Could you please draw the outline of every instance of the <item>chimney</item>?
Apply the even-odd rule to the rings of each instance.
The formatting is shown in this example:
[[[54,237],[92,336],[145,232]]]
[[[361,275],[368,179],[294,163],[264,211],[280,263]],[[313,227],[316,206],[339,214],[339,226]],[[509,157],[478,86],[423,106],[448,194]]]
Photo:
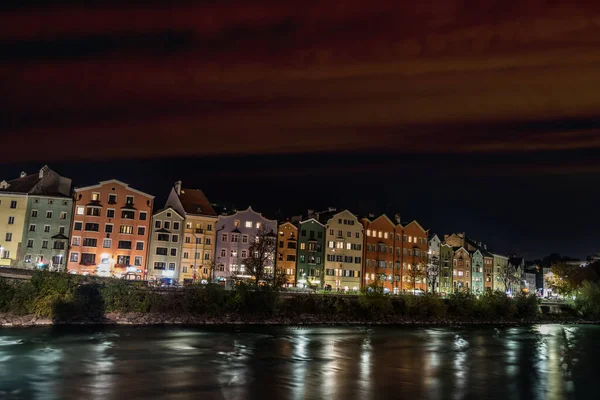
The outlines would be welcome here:
[[[488,245],[484,244],[483,245],[484,250],[487,250],[487,246]]]
[[[401,224],[401,220],[400,213],[396,213],[395,216],[395,220],[397,224]]]
[[[27,173],[23,171],[20,173],[20,178],[23,178],[27,176]]]
[[[336,210],[336,208],[334,207],[329,207],[328,210],[330,212],[335,212]]]
[[[176,192],[178,196],[182,194],[181,193],[182,181],[180,180],[176,182],[175,183],[174,187]]]
[[[464,239],[466,237],[465,232],[462,232],[458,234],[458,236]]]

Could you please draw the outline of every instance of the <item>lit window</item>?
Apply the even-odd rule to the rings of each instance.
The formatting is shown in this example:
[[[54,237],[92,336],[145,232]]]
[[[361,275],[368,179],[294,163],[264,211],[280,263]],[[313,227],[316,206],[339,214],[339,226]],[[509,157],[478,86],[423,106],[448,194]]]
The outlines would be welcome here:
[[[76,214],[79,215],[84,215],[85,210],[83,206],[78,206],[76,210]]]
[[[245,227],[248,228],[252,228],[252,221],[246,221],[245,223]]]

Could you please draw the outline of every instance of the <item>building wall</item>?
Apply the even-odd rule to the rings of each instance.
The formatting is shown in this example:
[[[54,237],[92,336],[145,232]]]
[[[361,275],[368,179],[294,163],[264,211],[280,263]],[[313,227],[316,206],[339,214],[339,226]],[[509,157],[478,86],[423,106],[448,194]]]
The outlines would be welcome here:
[[[287,285],[291,286],[295,286],[298,241],[298,228],[291,223],[287,222],[279,226],[277,241],[277,269],[284,272],[286,277]]]
[[[428,290],[437,293],[441,293],[441,269],[440,250],[441,242],[438,236],[434,235],[429,241],[428,246],[428,256],[430,265],[437,262],[437,274],[438,274],[434,288],[428,288]]]
[[[212,271],[214,264],[216,233],[217,217],[187,214],[184,226],[184,238],[182,246],[181,272],[180,277],[183,282],[192,282],[194,279],[212,281],[212,276],[217,271]]]
[[[216,279],[228,281],[233,276],[243,279],[252,278],[245,269],[242,261],[247,257],[250,243],[255,240],[258,230],[262,225],[267,231],[271,230],[275,231],[278,223],[274,220],[266,219],[260,214],[249,208],[247,210],[241,211],[231,215],[218,217],[216,235],[216,252],[215,259],[217,267],[215,273]],[[272,269],[273,265],[272,260],[266,267]],[[240,232],[239,234],[232,232],[237,228]]]
[[[327,221],[326,228],[326,236],[325,285],[330,285],[333,290],[360,290],[362,278],[363,236],[363,227],[355,216],[347,210],[345,210],[335,215]]]
[[[300,222],[299,227],[296,275],[296,281],[298,286],[303,285],[315,285],[321,289],[324,283],[325,243],[325,226],[313,219]]]
[[[440,247],[440,293],[443,295],[447,295],[453,292],[453,266],[454,252],[452,246],[443,243]]]
[[[484,286],[486,290],[493,290],[493,283],[494,279],[493,274],[494,269],[493,266],[494,266],[493,261],[493,257],[485,256],[484,257]]]
[[[493,291],[498,290],[504,292],[507,290],[503,283],[500,276],[501,272],[508,266],[508,258],[500,255],[495,254],[493,255],[494,275],[494,284]]]
[[[26,218],[27,206],[27,199],[26,195],[3,193],[0,196],[0,245],[1,249],[0,260],[0,266],[13,266],[17,265],[18,251],[22,242],[24,226]]]
[[[184,240],[184,218],[172,209],[167,207],[167,209],[159,211],[152,216],[152,224],[149,247],[147,269],[148,269],[147,280],[160,280],[164,278],[172,279],[175,281],[180,281],[181,263],[182,253],[181,255],[182,244]]]
[[[465,249],[461,247],[454,252],[453,263],[453,292],[466,291],[471,291],[471,258],[469,254]]]
[[[428,246],[427,235],[427,231],[422,228],[419,224],[414,221],[404,226],[403,231],[403,248],[401,258],[402,265],[401,284],[401,291],[409,291],[415,289],[426,291],[426,281],[425,276]],[[414,275],[418,275],[416,280]]]
[[[29,195],[27,202],[27,210],[25,216],[25,221],[22,234],[23,238],[19,253],[17,267],[30,268],[44,265],[53,270],[57,269],[61,270],[66,267],[70,233],[73,210],[73,199],[65,196],[45,196]],[[64,239],[52,238],[60,234],[64,235]]]
[[[122,182],[114,181],[107,181],[94,186],[75,190],[75,209],[70,237],[71,241],[68,269],[80,273],[87,273],[105,276],[120,276],[129,271],[133,271],[137,274],[138,278],[145,279],[150,230],[150,225],[152,217],[153,197],[131,188]],[[131,211],[125,209],[127,196],[133,196],[133,219],[123,215],[123,211]],[[124,244],[131,241],[131,249],[118,248],[121,240]],[[116,195],[116,201],[113,205],[109,201],[109,195]],[[93,209],[99,209],[99,216],[89,215]],[[96,192],[100,200],[93,201]],[[93,223],[98,225],[98,230],[95,230]],[[108,213],[114,210],[114,216]],[[108,231],[112,225],[112,233]],[[138,247],[137,242],[143,243]]]
[[[477,294],[483,294],[484,290],[484,260],[483,256],[480,251],[476,251],[472,253],[471,258],[472,267],[471,268],[471,289],[472,293]]]
[[[398,287],[400,274],[401,242],[401,237],[402,227],[395,224],[388,218],[383,215],[373,220],[363,219],[362,222],[364,229],[364,236],[363,279],[363,285],[375,284],[391,291]]]

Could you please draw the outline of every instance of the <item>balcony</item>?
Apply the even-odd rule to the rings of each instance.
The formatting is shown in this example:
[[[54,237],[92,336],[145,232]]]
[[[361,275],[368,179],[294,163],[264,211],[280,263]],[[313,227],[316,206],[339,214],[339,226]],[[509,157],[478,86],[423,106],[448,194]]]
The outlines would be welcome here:
[[[199,234],[204,234],[205,232],[206,231],[202,228],[195,228],[194,231],[194,233]]]

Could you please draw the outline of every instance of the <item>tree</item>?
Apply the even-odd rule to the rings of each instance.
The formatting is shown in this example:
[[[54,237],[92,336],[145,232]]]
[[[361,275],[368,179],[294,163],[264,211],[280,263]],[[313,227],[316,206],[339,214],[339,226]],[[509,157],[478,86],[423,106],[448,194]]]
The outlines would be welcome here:
[[[274,281],[280,275],[274,271],[274,256],[276,248],[276,236],[273,231],[267,231],[265,227],[261,226],[257,231],[255,237],[253,238],[248,250],[248,257],[244,261],[245,270],[254,280],[258,287],[260,281]]]
[[[431,288],[431,292],[434,294],[437,281],[440,274],[440,260],[439,256],[435,255],[428,255],[427,258],[426,269],[425,274],[426,272],[427,287]]]
[[[519,279],[516,275],[516,272],[513,266],[509,263],[498,267],[499,269],[495,271],[496,280],[500,282],[503,286],[505,292],[511,289],[513,285],[519,283]]]
[[[578,265],[573,265],[562,262],[554,264],[551,268],[551,274],[548,279],[552,291],[564,296],[572,295],[580,289],[585,281],[589,281],[591,282],[597,280],[597,276],[594,270],[588,267],[581,267]]]
[[[409,289],[412,289],[414,294],[416,290],[417,280],[421,281],[421,280],[425,279],[426,275],[426,263],[418,263],[413,260],[413,262],[409,267],[408,271],[406,273],[409,279]]]

